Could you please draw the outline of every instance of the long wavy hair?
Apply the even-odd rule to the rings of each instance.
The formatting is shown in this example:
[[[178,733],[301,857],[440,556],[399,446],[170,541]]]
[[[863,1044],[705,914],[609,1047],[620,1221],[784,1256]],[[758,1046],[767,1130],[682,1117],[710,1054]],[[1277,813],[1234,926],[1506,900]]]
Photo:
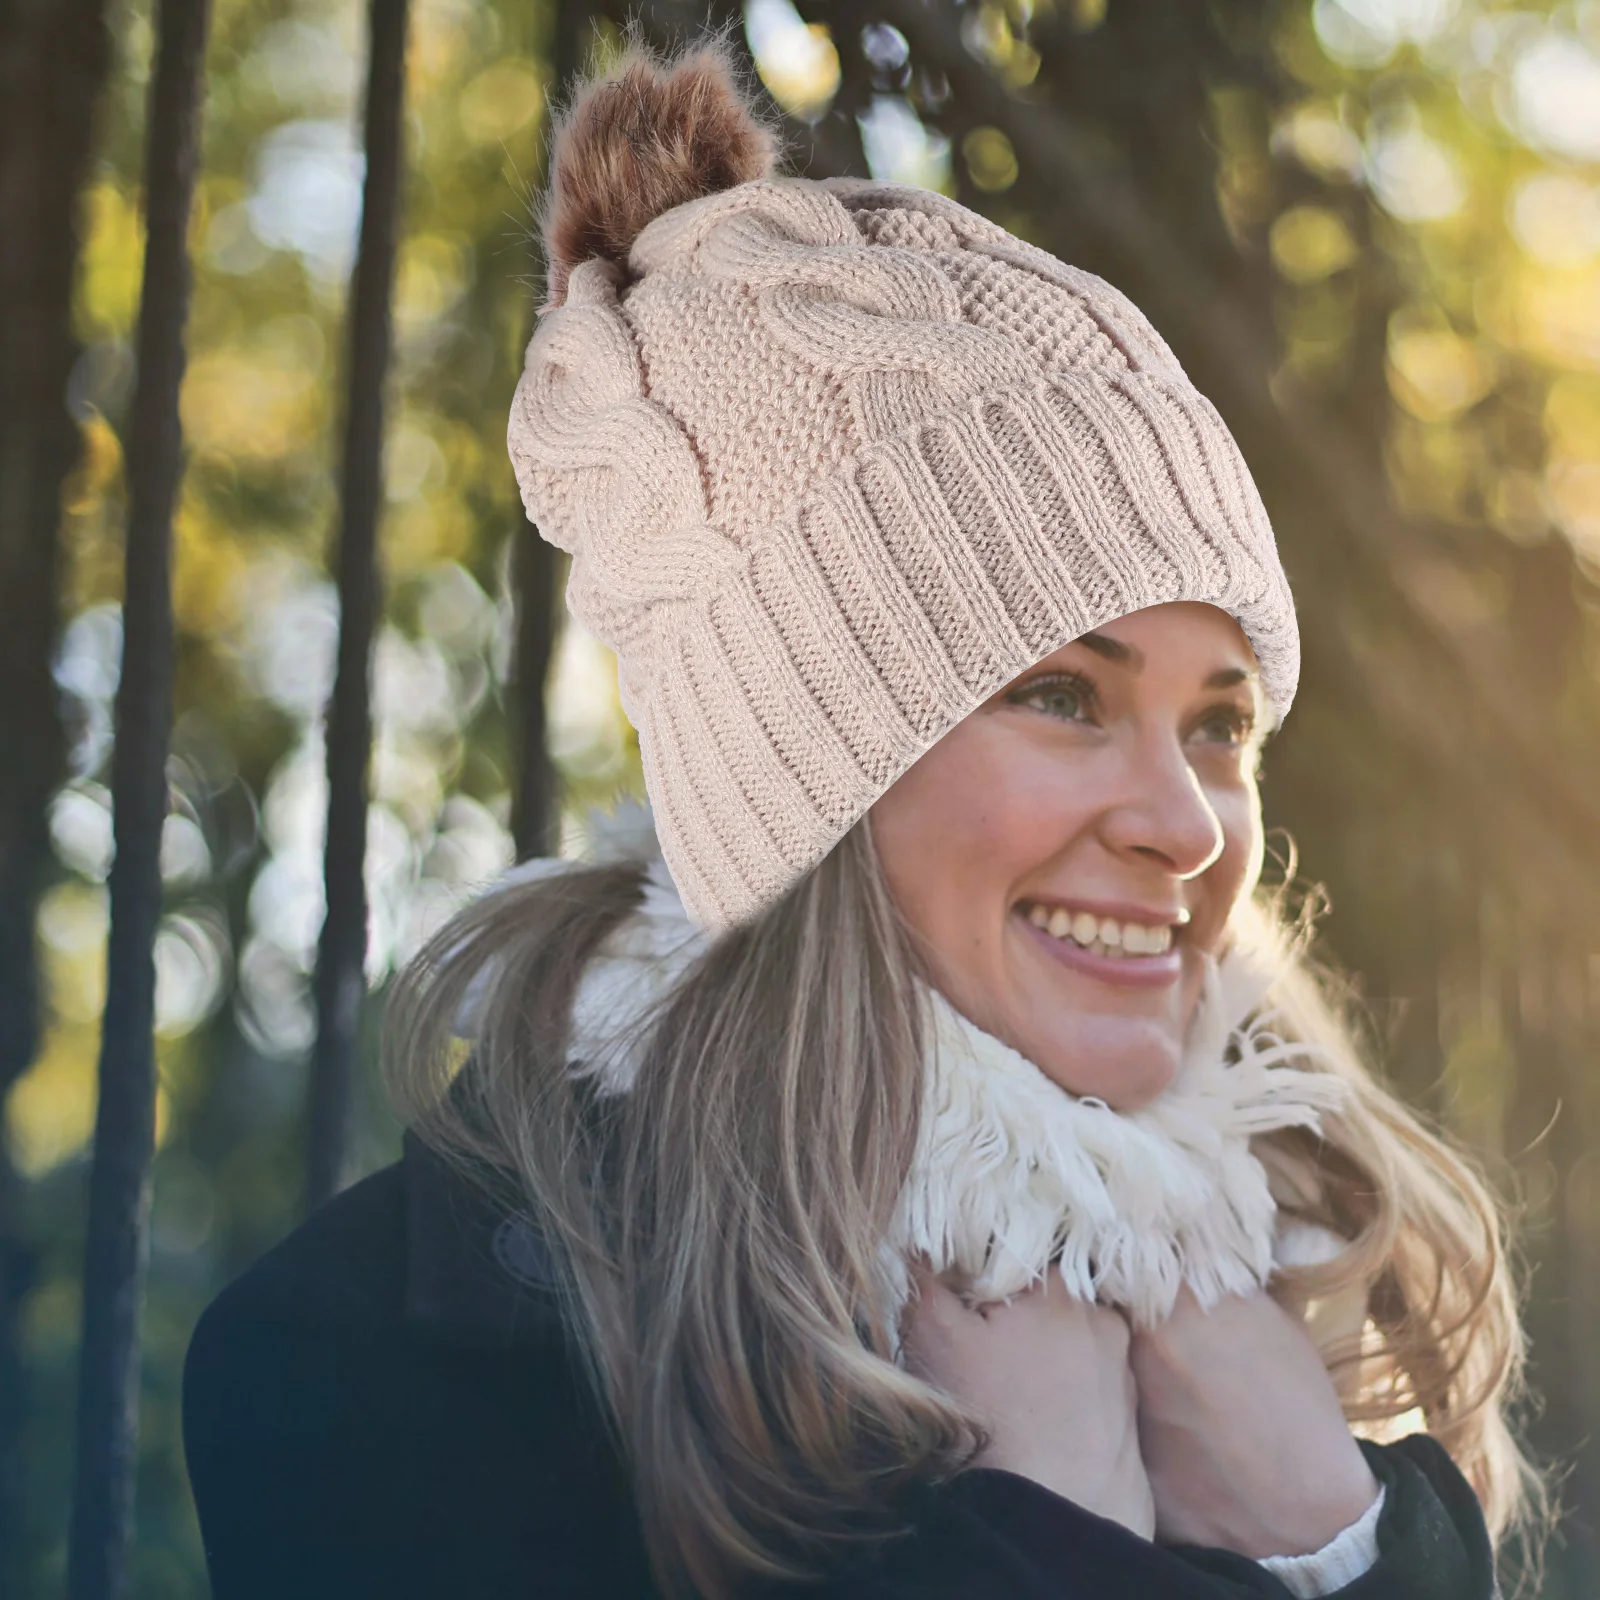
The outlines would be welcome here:
[[[587,960],[642,899],[642,863],[579,863],[488,895],[448,923],[403,973],[385,1011],[385,1083],[403,1121],[475,1179],[514,1196],[551,1244],[568,1318],[630,1470],[644,1537],[661,1587],[720,1600],[753,1576],[801,1576],[904,1524],[905,1491],[944,1479],[972,1462],[985,1441],[979,1421],[950,1396],[900,1368],[879,1252],[916,1147],[926,1026],[913,975],[927,972],[880,869],[867,814],[815,868],[763,914],[718,936],[638,1025],[641,1066],[631,1093],[601,1096],[567,1066],[572,999]],[[1269,996],[1275,1032],[1323,1046],[1354,1092],[1318,1138],[1295,1130],[1257,1142],[1284,1211],[1329,1226],[1349,1242],[1335,1261],[1286,1273],[1276,1292],[1305,1314],[1357,1432],[1426,1427],[1474,1483],[1496,1540],[1518,1523],[1538,1524],[1545,1491],[1507,1422],[1523,1376],[1524,1346],[1502,1207],[1470,1158],[1379,1081],[1354,988],[1310,949],[1317,895],[1289,910],[1292,864],[1280,888],[1259,887],[1233,920],[1238,936],[1275,940],[1290,959]],[[1314,1314],[1354,1290],[1366,1306],[1353,1327]]]

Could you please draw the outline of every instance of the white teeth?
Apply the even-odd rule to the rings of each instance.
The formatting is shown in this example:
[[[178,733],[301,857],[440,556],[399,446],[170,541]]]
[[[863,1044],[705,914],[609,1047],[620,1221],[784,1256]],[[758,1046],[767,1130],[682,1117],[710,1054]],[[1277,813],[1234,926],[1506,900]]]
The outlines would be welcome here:
[[[1027,907],[1026,915],[1033,924],[1057,938],[1069,938],[1081,947],[1105,954],[1130,956],[1163,954],[1172,946],[1173,930],[1170,925],[1149,926],[1132,922],[1120,923],[1111,918],[1100,918],[1086,911],[1072,913],[1061,907],[1049,909],[1037,903]]]

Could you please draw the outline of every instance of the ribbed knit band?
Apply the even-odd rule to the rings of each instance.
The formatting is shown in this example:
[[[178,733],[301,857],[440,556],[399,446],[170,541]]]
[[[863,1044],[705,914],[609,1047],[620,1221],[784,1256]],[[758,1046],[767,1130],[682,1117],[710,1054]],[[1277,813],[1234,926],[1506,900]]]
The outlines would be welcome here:
[[[859,181],[760,180],[678,207],[647,227],[633,246],[630,282],[601,260],[574,269],[566,303],[540,320],[507,433],[527,509],[545,537],[573,554],[566,601],[575,618],[617,652],[623,709],[639,732],[646,783],[666,864],[692,917],[713,932],[749,917],[797,882],[916,759],[1003,685],[1080,634],[1153,603],[1209,601],[1236,617],[1256,652],[1269,703],[1280,721],[1295,693],[1299,653],[1293,606],[1266,514],[1231,436],[1147,322],[1123,296],[935,193]]]

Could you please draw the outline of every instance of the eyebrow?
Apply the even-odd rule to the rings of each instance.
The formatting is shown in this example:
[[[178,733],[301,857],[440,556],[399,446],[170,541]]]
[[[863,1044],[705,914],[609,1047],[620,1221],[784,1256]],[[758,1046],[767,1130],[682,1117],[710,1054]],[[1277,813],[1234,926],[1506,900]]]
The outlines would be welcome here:
[[[1145,654],[1135,646],[1100,633],[1090,632],[1078,637],[1074,642],[1085,646],[1108,661],[1129,667],[1136,673],[1142,670],[1145,664]],[[1203,687],[1207,690],[1225,688],[1259,677],[1258,670],[1235,667],[1220,668],[1207,678]]]

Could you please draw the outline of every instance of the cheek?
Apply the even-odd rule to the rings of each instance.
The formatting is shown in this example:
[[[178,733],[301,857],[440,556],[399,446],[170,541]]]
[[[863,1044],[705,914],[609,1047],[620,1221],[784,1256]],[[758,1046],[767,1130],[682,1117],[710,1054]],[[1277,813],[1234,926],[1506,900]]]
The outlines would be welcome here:
[[[872,807],[874,839],[895,898],[914,927],[943,947],[971,946],[1001,928],[1012,887],[1061,844],[1064,823],[1060,811],[1064,786],[1013,752],[990,750],[981,727],[962,725],[910,768]]]
[[[1258,790],[1253,782],[1241,782],[1210,793],[1210,799],[1222,829],[1223,850],[1206,874],[1211,900],[1224,914],[1253,891],[1261,876],[1265,854],[1264,830]]]

